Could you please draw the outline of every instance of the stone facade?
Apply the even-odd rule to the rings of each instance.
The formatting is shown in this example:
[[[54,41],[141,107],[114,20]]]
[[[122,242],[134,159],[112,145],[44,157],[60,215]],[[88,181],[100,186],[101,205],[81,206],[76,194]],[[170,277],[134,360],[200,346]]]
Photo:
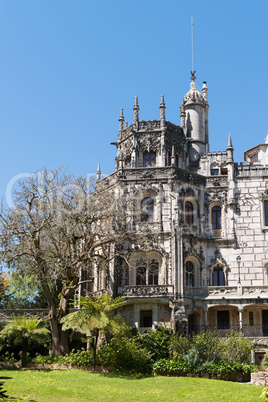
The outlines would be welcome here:
[[[94,291],[108,292],[115,296],[124,295],[127,299],[127,305],[121,309],[122,316],[141,331],[160,325],[169,326],[178,331],[198,331],[206,328],[217,329],[224,335],[234,329],[253,337],[266,337],[268,333],[268,171],[268,135],[265,144],[260,144],[245,153],[246,163],[234,163],[232,142],[229,136],[226,152],[209,152],[207,85],[203,84],[202,92],[198,92],[194,78],[189,91],[184,97],[181,107],[181,126],[165,121],[165,102],[162,94],[160,106],[160,120],[139,121],[139,104],[136,96],[134,107],[134,122],[130,125],[125,122],[122,108],[120,113],[118,140],[114,144],[117,148],[115,172],[101,180],[100,167],[97,173],[97,185],[114,189],[119,197],[122,191],[139,206],[140,215],[134,214],[132,222],[138,233],[140,229],[146,227],[158,236],[158,243],[151,245],[151,249],[135,249],[129,244],[125,244],[125,261],[117,259],[102,271],[95,266]]]

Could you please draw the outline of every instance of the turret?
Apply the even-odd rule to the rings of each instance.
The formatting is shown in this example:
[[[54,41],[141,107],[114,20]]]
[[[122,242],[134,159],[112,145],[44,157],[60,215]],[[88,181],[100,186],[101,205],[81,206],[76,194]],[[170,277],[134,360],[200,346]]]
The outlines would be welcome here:
[[[193,73],[191,79],[190,90],[184,97],[181,107],[181,125],[184,129],[186,137],[187,137],[189,146],[188,145],[189,160],[190,164],[197,163],[202,155],[206,155],[209,151],[208,128],[208,110],[209,108],[207,100],[207,95],[208,89],[204,81],[201,94],[196,87],[195,77]]]

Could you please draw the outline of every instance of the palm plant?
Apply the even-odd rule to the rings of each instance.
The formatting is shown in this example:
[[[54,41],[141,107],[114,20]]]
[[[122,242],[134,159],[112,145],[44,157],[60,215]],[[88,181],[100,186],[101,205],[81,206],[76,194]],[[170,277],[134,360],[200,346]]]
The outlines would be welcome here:
[[[103,295],[96,298],[81,297],[80,304],[82,308],[65,316],[61,321],[63,324],[62,330],[70,329],[77,330],[88,337],[93,334],[94,338],[93,369],[95,371],[96,361],[96,356],[98,340],[100,331],[107,333],[108,332],[114,335],[118,334],[127,329],[127,325],[123,319],[113,311],[122,306],[125,302],[124,298],[120,297],[114,299],[108,295]]]
[[[22,367],[26,367],[26,359],[28,347],[29,343],[33,340],[39,343],[44,343],[50,339],[50,331],[47,329],[42,327],[38,327],[41,321],[35,317],[29,317],[29,318],[25,316],[17,317],[13,315],[12,319],[4,328],[0,333],[0,337],[11,337],[15,343],[20,343],[22,346]]]

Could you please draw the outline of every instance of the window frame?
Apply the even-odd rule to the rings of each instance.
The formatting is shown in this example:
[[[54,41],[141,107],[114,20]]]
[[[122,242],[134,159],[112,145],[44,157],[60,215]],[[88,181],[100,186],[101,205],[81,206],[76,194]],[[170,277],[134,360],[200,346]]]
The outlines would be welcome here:
[[[141,222],[146,223],[153,223],[154,221],[154,200],[150,197],[146,197],[142,199],[141,204]]]
[[[211,209],[211,222],[212,230],[221,230],[222,228],[222,207],[219,205],[214,205]],[[216,210],[217,208],[217,212]]]
[[[193,225],[194,223],[194,207],[193,203],[189,200],[186,200],[184,204],[184,223],[189,225]]]

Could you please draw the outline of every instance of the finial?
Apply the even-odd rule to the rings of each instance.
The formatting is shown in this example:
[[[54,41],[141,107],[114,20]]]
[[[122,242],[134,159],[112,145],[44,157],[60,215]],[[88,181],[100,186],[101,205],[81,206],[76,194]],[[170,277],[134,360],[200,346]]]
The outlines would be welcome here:
[[[206,81],[203,82],[202,92],[205,99],[207,99],[207,95],[208,89],[206,83]]]
[[[195,81],[196,78],[195,73],[197,72],[192,70],[191,73],[191,77],[190,77],[192,81]]]
[[[265,144],[268,144],[268,132],[267,130],[267,135],[265,139],[263,140],[265,140]]]
[[[125,129],[128,128],[128,121],[126,119],[125,124]]]
[[[164,100],[164,95],[161,95],[161,101],[159,109],[160,107],[160,127],[165,127],[165,108],[166,108]]]
[[[139,108],[138,101],[138,97],[137,94],[135,97],[135,101],[133,109],[134,111],[134,124],[135,124],[137,129],[138,129],[139,117]]]
[[[101,177],[100,163],[98,163],[98,165],[96,175],[96,180],[99,181]]]
[[[122,106],[120,110],[119,123],[119,131],[122,131],[124,128],[124,119],[123,110]]]

